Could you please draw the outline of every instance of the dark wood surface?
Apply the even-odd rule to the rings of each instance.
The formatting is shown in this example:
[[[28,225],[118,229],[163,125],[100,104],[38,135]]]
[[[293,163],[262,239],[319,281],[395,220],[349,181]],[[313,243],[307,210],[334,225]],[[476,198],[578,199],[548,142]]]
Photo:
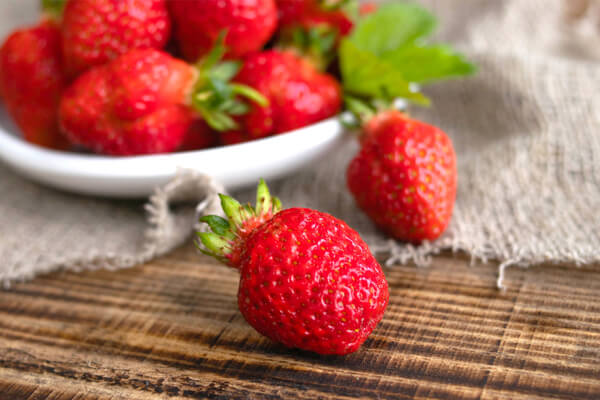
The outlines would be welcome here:
[[[386,269],[392,296],[384,319],[359,352],[345,357],[323,357],[284,348],[265,339],[246,324],[236,305],[238,273],[195,253],[191,245],[159,260],[133,269],[115,272],[56,273],[14,286],[10,291],[0,291],[0,399],[46,399],[61,400],[187,398],[232,399],[348,399],[352,398],[527,399],[600,399],[600,267],[547,266],[509,272],[505,293],[495,289],[496,265],[473,265],[463,258],[448,255],[435,258],[432,267],[418,269],[408,265]]]

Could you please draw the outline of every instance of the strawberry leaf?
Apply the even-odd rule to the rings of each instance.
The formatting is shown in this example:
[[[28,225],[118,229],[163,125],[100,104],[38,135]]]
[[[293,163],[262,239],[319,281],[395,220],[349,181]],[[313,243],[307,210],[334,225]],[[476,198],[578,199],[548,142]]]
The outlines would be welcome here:
[[[359,97],[381,98],[390,100],[399,97],[424,105],[430,104],[428,99],[423,94],[413,91],[410,84],[396,67],[370,52],[361,50],[351,40],[343,39],[340,45],[339,52],[342,79],[346,93]]]
[[[425,83],[454,76],[459,76],[472,74],[476,70],[475,66],[467,61],[464,56],[447,46],[443,45],[421,46],[413,44],[398,49],[394,51],[387,52],[381,55],[381,58],[386,61],[400,71],[406,80],[417,83]]]
[[[378,55],[393,51],[426,37],[434,31],[437,23],[435,17],[425,9],[415,4],[401,3],[390,3],[381,6],[377,11],[363,18],[355,28],[350,39],[357,48]]]

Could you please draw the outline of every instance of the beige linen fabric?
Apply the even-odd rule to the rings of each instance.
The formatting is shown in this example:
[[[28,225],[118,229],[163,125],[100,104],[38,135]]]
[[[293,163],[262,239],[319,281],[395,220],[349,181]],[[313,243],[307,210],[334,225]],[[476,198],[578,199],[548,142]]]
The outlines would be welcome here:
[[[426,90],[435,103],[430,109],[410,109],[413,115],[441,127],[453,138],[459,159],[459,188],[454,216],[448,231],[438,241],[417,247],[396,242],[382,235],[356,207],[345,187],[345,167],[358,148],[352,137],[325,160],[271,185],[286,206],[307,206],[325,211],[345,220],[360,232],[374,251],[388,254],[388,265],[412,261],[422,265],[430,255],[446,249],[465,252],[477,260],[500,260],[499,286],[508,265],[527,266],[542,262],[593,263],[600,260],[600,148],[600,61],[597,30],[596,0],[592,0],[587,13],[574,11],[558,0],[423,0],[444,22],[437,37],[455,44],[479,65],[479,73],[472,78],[433,85]],[[152,259],[183,243],[193,230],[196,202],[203,201],[196,212],[216,212],[220,186],[205,176],[184,171],[170,184],[158,190],[146,207],[140,202],[100,200],[58,192],[27,181],[0,164],[0,282],[8,283],[58,269],[124,268]],[[253,189],[235,195],[251,201]]]

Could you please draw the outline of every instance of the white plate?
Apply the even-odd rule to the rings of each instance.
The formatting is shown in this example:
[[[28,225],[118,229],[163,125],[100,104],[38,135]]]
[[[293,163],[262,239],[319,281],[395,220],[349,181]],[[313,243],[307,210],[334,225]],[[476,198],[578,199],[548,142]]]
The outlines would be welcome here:
[[[295,131],[247,143],[204,150],[169,154],[131,157],[113,157],[52,151],[31,145],[20,138],[15,127],[3,111],[0,116],[0,159],[17,171],[38,182],[61,189],[78,193],[108,197],[143,197],[149,195],[157,185],[163,184],[173,177],[178,168],[188,168],[213,176],[230,190],[256,184],[259,178],[271,179],[289,174],[313,162],[338,145],[343,136],[343,128],[337,118],[332,118]],[[14,27],[34,22],[38,19],[36,9],[39,0],[1,0],[0,5],[0,31],[2,41]]]
[[[162,185],[175,175],[178,168],[192,169],[212,176],[230,190],[257,184],[259,178],[271,179],[287,175],[311,163],[337,146],[343,137],[343,129],[337,118],[332,118],[292,132],[246,143],[198,151],[131,157],[109,157],[47,150],[30,144],[11,133],[16,130],[3,113],[0,123],[0,159],[17,171],[38,182],[61,189],[78,193],[108,197],[136,198],[149,195],[157,185]]]

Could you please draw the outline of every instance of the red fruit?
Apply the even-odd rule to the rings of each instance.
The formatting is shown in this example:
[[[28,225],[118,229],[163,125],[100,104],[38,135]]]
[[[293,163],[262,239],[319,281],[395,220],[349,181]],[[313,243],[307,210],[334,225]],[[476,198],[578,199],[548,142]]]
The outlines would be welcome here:
[[[60,124],[72,142],[100,153],[115,155],[127,155],[157,153],[173,151],[181,145],[184,136],[196,115],[185,104],[195,82],[197,72],[189,65],[157,50],[134,50],[106,65],[93,69],[79,77],[65,92],[60,107]]]
[[[353,21],[339,6],[327,7],[326,2],[315,0],[276,0],[277,6],[279,13],[279,21],[280,29],[299,25],[307,28],[314,27],[318,25],[325,25],[337,29],[339,33],[344,36],[350,32],[353,26]]]
[[[375,12],[376,10],[377,12],[378,7],[377,3],[373,2],[365,2],[361,4],[359,8],[359,13],[361,16],[365,16]]]
[[[269,100],[269,106],[265,107],[253,105],[251,111],[239,119],[242,129],[234,132],[224,133],[223,138],[224,142],[229,144],[254,139],[285,132],[305,126],[335,115],[341,110],[342,98],[340,85],[333,76],[317,71],[310,62],[287,51],[270,50],[248,56],[242,69],[235,79],[238,82],[254,88]]]
[[[6,40],[0,50],[0,94],[10,115],[21,130],[25,139],[30,142],[45,147],[62,149],[67,147],[67,141],[59,132],[57,113],[61,93],[65,84],[63,73],[61,51],[61,37],[59,28],[51,21],[43,21],[38,26],[15,31]]]
[[[457,180],[456,159],[452,143],[446,134],[438,128],[410,118],[398,111],[387,111],[374,116],[365,126],[361,150],[351,163],[347,171],[347,183],[359,206],[380,228],[397,239],[416,243],[437,238],[444,232],[451,218],[456,192]]]
[[[293,49],[310,59],[317,68],[324,71],[335,57],[337,44],[342,37],[346,36],[352,31],[354,23],[350,16],[339,6],[342,4],[329,4],[325,1],[315,0],[277,0],[279,12],[279,26],[278,43],[280,47]]]
[[[197,130],[200,125],[192,125],[201,115],[207,122],[217,129],[231,129],[235,124],[227,114],[231,110],[243,111],[247,106],[234,96],[240,91],[245,96],[266,105],[266,100],[252,89],[238,84],[230,85],[228,81],[236,73],[238,66],[232,61],[219,63],[218,59],[223,50],[222,45],[217,45],[208,59],[192,66],[161,51],[151,49],[133,50],[109,63],[93,69],[82,75],[65,91],[60,107],[59,115],[61,126],[70,139],[75,143],[101,153],[115,155],[131,155],[170,152],[181,146],[189,129]]]
[[[197,118],[192,124],[186,133],[182,144],[179,149],[181,151],[188,151],[204,149],[211,147],[217,144],[218,134],[208,126],[205,121]]]
[[[170,21],[166,4],[166,0],[68,0],[64,10],[63,19],[63,46],[66,68],[70,76],[75,76],[94,66],[101,65],[133,49],[162,49],[167,43],[170,33]]]
[[[169,4],[175,27],[175,34],[184,57],[190,61],[195,61],[210,51],[221,32],[226,30],[227,34],[225,43],[228,50],[227,55],[232,58],[239,58],[251,52],[260,50],[270,38],[276,29],[277,19],[277,12],[274,0],[186,0],[170,0]]]
[[[241,275],[238,293],[238,305],[243,316],[258,332],[289,347],[312,351],[321,354],[346,354],[356,351],[374,329],[382,317],[389,298],[387,283],[379,265],[358,233],[343,222],[328,214],[304,208],[294,208],[281,211],[279,200],[271,197],[265,184],[262,180],[258,188],[256,209],[241,205],[227,196],[221,196],[223,208],[230,221],[216,216],[202,217],[201,221],[208,223],[214,233],[200,233],[200,239],[210,254],[238,269]]]

